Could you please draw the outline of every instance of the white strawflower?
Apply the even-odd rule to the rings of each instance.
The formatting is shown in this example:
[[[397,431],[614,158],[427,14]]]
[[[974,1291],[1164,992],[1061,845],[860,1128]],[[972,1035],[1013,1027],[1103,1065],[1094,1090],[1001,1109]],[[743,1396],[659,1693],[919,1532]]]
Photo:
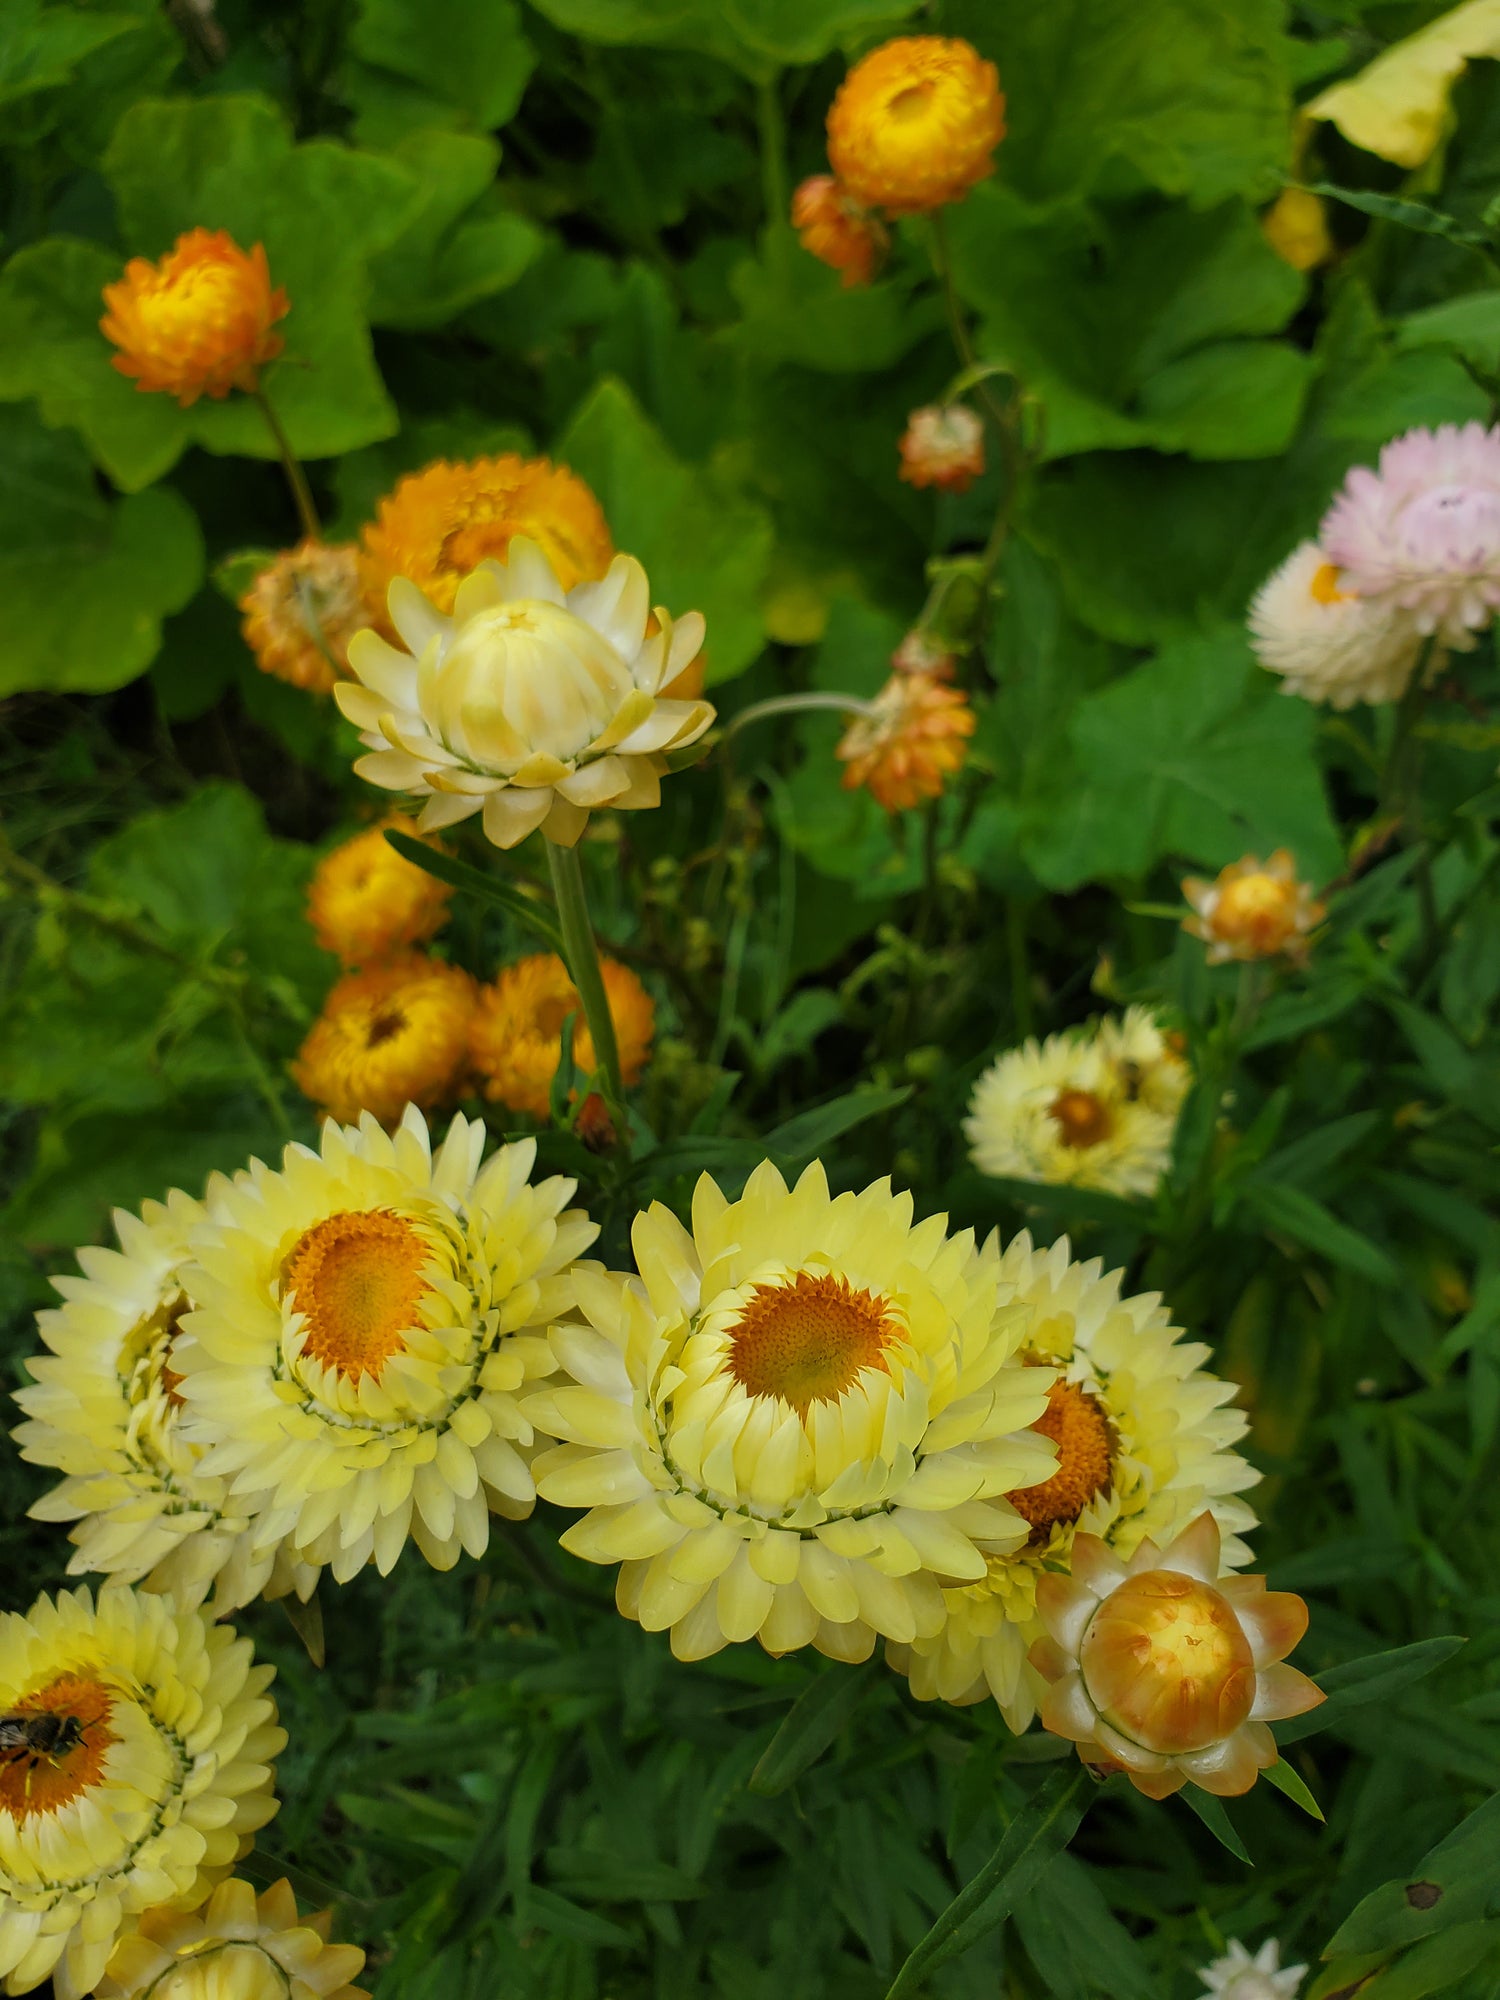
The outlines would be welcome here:
[[[1316,541],[1302,543],[1258,590],[1248,611],[1252,643],[1262,666],[1284,678],[1284,692],[1343,711],[1355,705],[1398,700],[1408,685],[1425,640],[1413,614],[1388,597],[1368,598],[1358,595]],[[1440,666],[1440,655],[1435,648],[1428,676]]]
[[[1200,1970],[1199,1977],[1204,1981],[1206,1993],[1216,2000],[1294,2000],[1307,1969],[1305,1964],[1279,1968],[1279,1943],[1269,1938],[1252,1957],[1239,1940],[1230,1941],[1226,1954]]]

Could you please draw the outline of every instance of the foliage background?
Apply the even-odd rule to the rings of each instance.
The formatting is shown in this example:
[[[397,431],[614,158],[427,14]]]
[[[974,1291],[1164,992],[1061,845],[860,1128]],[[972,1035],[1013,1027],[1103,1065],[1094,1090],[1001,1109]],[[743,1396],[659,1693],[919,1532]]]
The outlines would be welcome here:
[[[820,1147],[844,1185],[887,1172],[963,1224],[1060,1231],[1166,1297],[1245,1391],[1271,1580],[1315,1599],[1309,1668],[1449,1632],[1470,1642],[1435,1678],[1345,1717],[1294,1756],[1329,1816],[1323,1829],[1264,1786],[1232,1811],[1252,1871],[1185,1809],[1111,1796],[1005,1929],[933,1980],[944,1995],[1183,1996],[1224,1936],[1278,1932],[1291,1956],[1313,1958],[1358,1900],[1500,1786],[1495,1487],[1500,1429],[1500,1078],[1495,669],[1488,639],[1425,727],[1436,930],[1423,928],[1412,844],[1371,826],[1390,715],[1335,717],[1281,697],[1244,642],[1247,594],[1318,517],[1341,473],[1408,425],[1489,418],[1500,365],[1500,292],[1480,227],[1500,177],[1500,65],[1477,61],[1457,88],[1455,134],[1405,189],[1453,219],[1446,235],[1336,209],[1337,261],[1305,278],[1271,252],[1256,221],[1292,169],[1293,104],[1441,10],[1430,5],[1298,0],[537,0],[10,1],[0,28],[0,689],[4,702],[0,1069],[7,1370],[19,1382],[47,1272],[124,1206],[315,1129],[284,1070],[334,974],[301,917],[312,862],[372,811],[333,710],[257,674],[236,628],[243,554],[294,540],[296,524],[253,407],[140,397],[110,369],[97,326],[101,283],[198,223],[262,242],[295,307],[270,388],[335,534],[352,536],[399,473],[440,454],[545,449],[586,477],[666,604],[702,607],[723,712],[791,688],[872,692],[926,592],[925,564],[985,539],[995,485],[936,501],[897,482],[896,435],[955,371],[923,227],[904,226],[880,283],[848,293],[784,224],[789,187],[822,166],[822,117],[848,57],[902,25],[965,35],[1001,66],[1011,121],[997,175],[950,216],[959,291],[984,354],[1013,365],[1046,409],[1045,461],[1020,498],[987,643],[972,767],[929,824],[837,789],[829,716],[759,728],[588,853],[603,928],[649,972],[665,1030],[641,1102],[659,1146],[589,1196],[616,1254],[633,1207],[708,1166],[731,1180],[765,1149],[793,1164]],[[792,1699],[830,1669],[741,1647],[690,1670],[611,1610],[607,1580],[555,1551],[545,1508],[477,1564],[324,1590],[328,1668],[315,1672],[276,1606],[240,1617],[282,1670],[284,1808],[248,1868],[291,1877],[372,1949],[381,2000],[534,1995],[792,2000],[877,1994],[1061,1745],[1009,1738],[989,1712],[920,1709],[889,1674],[848,1675],[830,1751],[777,1797],[747,1785]],[[966,1166],[958,1125],[971,1081],[994,1049],[1138,996],[1179,1012],[1202,1077],[1156,1208],[983,1181]],[[1232,986],[1164,916],[1181,875],[1284,842],[1314,881],[1343,884],[1313,964],[1238,1034]],[[1382,1974],[1381,1997],[1500,1993],[1493,1924]],[[7,1602],[57,1582],[63,1546],[21,1519],[42,1481],[5,1455]],[[453,951],[491,966],[527,947],[502,916],[460,900]],[[1326,178],[1389,195],[1399,174],[1322,132]]]

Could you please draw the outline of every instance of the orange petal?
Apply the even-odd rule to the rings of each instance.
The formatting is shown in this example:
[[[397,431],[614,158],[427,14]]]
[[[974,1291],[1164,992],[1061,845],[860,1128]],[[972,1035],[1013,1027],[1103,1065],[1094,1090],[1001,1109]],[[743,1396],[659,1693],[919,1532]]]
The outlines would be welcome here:
[[[1284,1659],[1306,1633],[1309,1620],[1308,1606],[1297,1594],[1288,1592],[1267,1592],[1255,1600],[1235,1606],[1240,1622],[1250,1643],[1256,1668]]]
[[[1211,1512],[1205,1510],[1177,1537],[1162,1555],[1159,1567],[1189,1575],[1207,1584],[1216,1584],[1220,1571],[1220,1532]]]
[[[1308,1676],[1285,1664],[1272,1664],[1257,1673],[1255,1702],[1251,1712],[1254,1720],[1264,1722],[1285,1719],[1311,1710],[1326,1700],[1326,1694]]]

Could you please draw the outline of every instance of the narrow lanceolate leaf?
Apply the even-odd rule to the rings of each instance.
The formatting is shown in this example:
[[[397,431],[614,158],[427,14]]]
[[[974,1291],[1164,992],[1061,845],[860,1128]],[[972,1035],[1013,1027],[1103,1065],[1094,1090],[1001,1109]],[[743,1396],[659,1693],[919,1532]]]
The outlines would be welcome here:
[[[1240,1861],[1249,1867],[1254,1865],[1247,1850],[1234,1827],[1223,1802],[1216,1796],[1189,1784],[1179,1795],[1182,1800],[1223,1846]]]
[[[1090,1803],[1092,1780],[1080,1766],[1052,1774],[1012,1821],[993,1856],[936,1921],[905,1961],[888,1991],[886,2000],[906,2000],[920,1991],[927,1976],[946,1960],[965,1950],[1002,1922],[1030,1889],[1050,1860],[1070,1843]]]
[[[1276,1725],[1277,1739],[1284,1746],[1339,1723],[1348,1712],[1375,1700],[1387,1700],[1440,1667],[1466,1643],[1464,1637],[1447,1634],[1349,1662],[1314,1677],[1328,1699],[1318,1707]]]
[[[555,952],[561,955],[562,946],[561,933],[547,909],[507,884],[408,835],[387,828],[386,839],[403,858],[451,886],[496,905],[537,934]]]
[[[1262,1772],[1262,1777],[1292,1800],[1311,1816],[1323,1823],[1325,1817],[1312,1792],[1297,1772],[1283,1759]]]
[[[851,1717],[871,1685],[868,1667],[844,1671],[835,1666],[824,1670],[796,1700],[747,1781],[751,1791],[770,1798],[783,1792],[829,1748]]]

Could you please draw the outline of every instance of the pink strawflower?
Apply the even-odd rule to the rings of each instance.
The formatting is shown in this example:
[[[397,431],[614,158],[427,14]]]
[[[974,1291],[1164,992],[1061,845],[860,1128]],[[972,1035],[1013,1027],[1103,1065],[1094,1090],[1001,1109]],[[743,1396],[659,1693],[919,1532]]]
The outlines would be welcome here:
[[[1478,422],[1413,430],[1383,447],[1377,470],[1353,468],[1325,517],[1318,537],[1327,559],[1343,573],[1343,586],[1366,598],[1380,598],[1411,613],[1416,628],[1461,651],[1473,648],[1475,634],[1500,606],[1500,428],[1487,429]]]

